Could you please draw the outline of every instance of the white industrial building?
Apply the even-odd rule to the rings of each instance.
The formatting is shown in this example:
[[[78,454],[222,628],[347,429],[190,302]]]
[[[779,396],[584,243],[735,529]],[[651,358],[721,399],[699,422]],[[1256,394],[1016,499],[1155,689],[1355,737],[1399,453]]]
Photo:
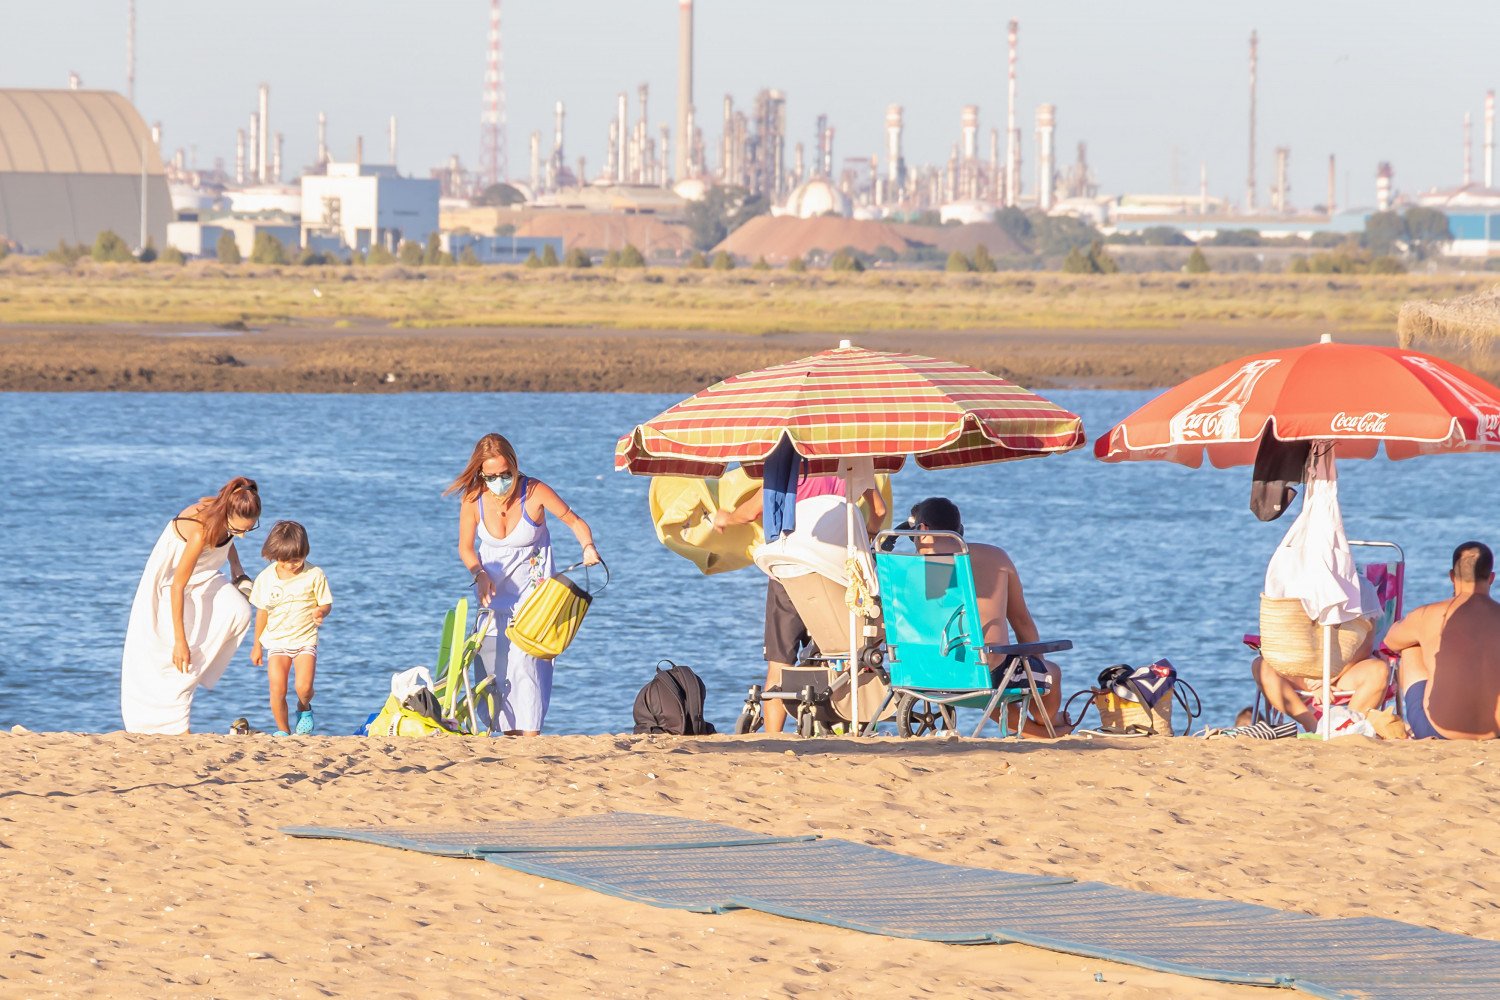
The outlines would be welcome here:
[[[400,176],[393,165],[353,163],[328,163],[326,174],[301,177],[301,222],[304,244],[315,236],[338,235],[346,246],[363,252],[378,244],[394,251],[403,240],[425,241],[428,235],[439,230],[440,181]]]

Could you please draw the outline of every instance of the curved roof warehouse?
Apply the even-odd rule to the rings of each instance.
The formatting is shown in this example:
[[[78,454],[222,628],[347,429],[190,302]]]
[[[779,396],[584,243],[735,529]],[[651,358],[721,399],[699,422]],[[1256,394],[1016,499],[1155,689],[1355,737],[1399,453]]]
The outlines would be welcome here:
[[[131,244],[140,244],[143,235],[162,247],[172,210],[162,162],[143,118],[121,94],[99,91],[0,89],[0,235],[33,252],[49,249],[60,241],[91,244],[101,230],[113,230]]]

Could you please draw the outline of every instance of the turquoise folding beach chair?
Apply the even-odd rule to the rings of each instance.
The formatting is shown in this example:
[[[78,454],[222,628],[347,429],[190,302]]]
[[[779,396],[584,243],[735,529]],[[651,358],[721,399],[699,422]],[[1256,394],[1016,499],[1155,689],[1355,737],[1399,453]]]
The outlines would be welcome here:
[[[885,625],[891,692],[888,698],[895,701],[898,730],[905,736],[936,729],[956,727],[956,708],[980,708],[984,711],[973,735],[977,737],[996,710],[1002,738],[1009,735],[1007,706],[1031,702],[1051,735],[1053,731],[1032,668],[1044,655],[1073,648],[1067,640],[1002,645],[985,643],[969,549],[955,532],[925,531],[883,531],[876,542],[889,538],[943,537],[955,542],[959,550],[953,554],[927,555],[915,552],[876,551],[876,564]],[[989,665],[993,654],[1000,656],[999,666]]]

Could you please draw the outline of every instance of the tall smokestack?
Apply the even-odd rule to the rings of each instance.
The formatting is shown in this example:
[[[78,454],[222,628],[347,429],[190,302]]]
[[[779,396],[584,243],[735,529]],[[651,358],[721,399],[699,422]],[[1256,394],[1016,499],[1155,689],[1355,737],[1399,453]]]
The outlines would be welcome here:
[[[363,164],[363,139],[362,135],[356,135],[354,159],[356,165]]]
[[[1020,137],[1017,123],[1016,92],[1017,85],[1018,21],[1011,19],[1008,26],[1008,89],[1007,112],[1007,161],[1005,185],[1005,205],[1016,205],[1020,191],[1019,179],[1020,163]]]
[[[270,127],[269,116],[269,85],[262,83],[259,89],[259,141],[257,145],[257,155],[258,181],[265,184],[269,178]]]
[[[666,188],[670,186],[670,175],[668,166],[670,162],[671,153],[670,136],[670,127],[663,122],[660,126],[660,137],[658,151],[658,173],[657,182],[661,188]]]
[[[1493,188],[1494,182],[1495,99],[1495,92],[1491,90],[1486,93],[1485,103],[1483,164],[1484,168],[1484,184],[1486,188]]]
[[[1393,171],[1389,162],[1381,162],[1378,167],[1376,192],[1377,210],[1383,212],[1390,209],[1392,198]]]
[[[162,141],[163,127],[161,121],[157,121],[152,124],[150,129],[152,144],[159,149],[162,145]]]
[[[835,131],[833,126],[829,125],[824,128],[823,141],[823,161],[821,169],[824,177],[832,180],[833,176],[834,150],[833,144]]]
[[[1466,111],[1463,118],[1462,137],[1462,185],[1467,188],[1472,182],[1472,129],[1471,114]]]
[[[540,191],[542,182],[540,149],[541,137],[540,131],[533,131],[530,136],[530,146],[529,181],[533,196]]]
[[[1249,111],[1249,145],[1246,208],[1247,213],[1255,211],[1256,205],[1256,97],[1258,46],[1257,32],[1253,29],[1250,38],[1249,87],[1250,94]]]
[[[681,180],[689,176],[692,170],[691,157],[692,134],[691,111],[693,103],[693,0],[679,0],[679,37],[677,99],[677,142],[674,169],[676,179]]]
[[[135,0],[129,0],[127,16],[126,57],[126,80],[127,98],[131,104],[135,105],[135,77],[136,55],[135,39],[136,23],[136,5]]]
[[[607,148],[604,172],[604,178],[614,183],[619,168],[618,163],[620,152],[619,122],[612,119],[609,123]]]
[[[992,201],[999,201],[1001,197],[1001,130],[997,129],[990,129],[990,185],[984,196]]]
[[[974,198],[978,196],[977,186],[978,174],[978,150],[977,145],[979,108],[972,104],[963,106],[961,113],[961,196],[967,198]]]
[[[392,115],[389,119],[388,128],[388,149],[389,163],[394,167],[397,162],[397,151],[398,129],[396,116]]]
[[[316,161],[319,166],[325,166],[330,160],[327,142],[327,120],[326,113],[319,111],[317,121],[317,156]]]
[[[887,188],[892,197],[896,197],[904,182],[904,166],[902,148],[903,126],[903,109],[901,105],[893,104],[888,106],[885,118],[887,146],[887,170],[886,174]]]
[[[1043,104],[1038,107],[1036,120],[1038,149],[1038,207],[1044,211],[1050,210],[1053,206],[1054,190],[1054,166],[1055,106],[1051,104]]]
[[[1336,214],[1336,171],[1335,156],[1330,153],[1328,161],[1327,192],[1327,200],[1326,207],[1327,213],[1330,218]]]
[[[733,139],[734,115],[732,95],[726,94],[723,101],[723,123],[720,173],[722,180],[726,183],[735,183],[732,179],[733,164]]]
[[[962,157],[966,160],[977,160],[978,106],[970,104],[963,107],[961,113],[962,147]]]
[[[246,177],[246,130],[237,128],[236,135],[235,164],[235,184],[244,185]]]
[[[562,101],[557,101],[555,105],[554,120],[554,138],[553,155],[557,160],[560,168],[564,162],[563,158],[564,152],[564,136],[565,106]]]
[[[625,183],[627,179],[627,165],[626,147],[629,141],[628,120],[628,98],[626,92],[622,91],[617,94],[617,140],[615,154],[615,171],[614,180],[618,183]]]
[[[275,135],[273,148],[271,174],[270,179],[272,183],[280,183],[282,178],[283,150],[283,144],[284,138],[282,133],[278,131]]]
[[[249,132],[248,161],[246,176],[248,184],[257,182],[260,174],[260,168],[258,160],[258,153],[260,146],[260,119],[258,113],[252,112],[250,116]]]
[[[636,172],[633,179],[636,183],[645,184],[650,183],[652,179],[647,172],[651,154],[651,139],[649,133],[649,117],[648,108],[649,88],[647,83],[643,82],[638,87],[638,96],[640,115],[637,125],[638,146]]]
[[[1289,160],[1289,147],[1276,147],[1275,152],[1276,171],[1275,176],[1275,188],[1273,192],[1273,211],[1284,214],[1288,211],[1288,200],[1289,180],[1288,176]]]

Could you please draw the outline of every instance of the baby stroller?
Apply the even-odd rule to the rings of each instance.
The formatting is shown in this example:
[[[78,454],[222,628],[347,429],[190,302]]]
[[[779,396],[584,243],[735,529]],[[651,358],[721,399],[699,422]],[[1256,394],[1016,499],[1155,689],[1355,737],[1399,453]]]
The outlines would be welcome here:
[[[884,669],[884,642],[875,579],[864,529],[857,525],[856,558],[851,562],[847,550],[847,520],[842,497],[832,496],[803,501],[798,508],[798,530],[759,549],[755,556],[756,566],[783,585],[816,647],[804,653],[799,663],[783,671],[780,683],[770,688],[752,685],[733,732],[740,735],[752,732],[763,723],[763,700],[771,699],[787,702],[787,714],[795,719],[797,734],[810,737],[854,730],[852,676],[858,674],[859,723],[862,728],[891,717],[894,710],[887,705],[888,677]],[[849,663],[851,603],[857,618],[858,648],[854,670]]]

